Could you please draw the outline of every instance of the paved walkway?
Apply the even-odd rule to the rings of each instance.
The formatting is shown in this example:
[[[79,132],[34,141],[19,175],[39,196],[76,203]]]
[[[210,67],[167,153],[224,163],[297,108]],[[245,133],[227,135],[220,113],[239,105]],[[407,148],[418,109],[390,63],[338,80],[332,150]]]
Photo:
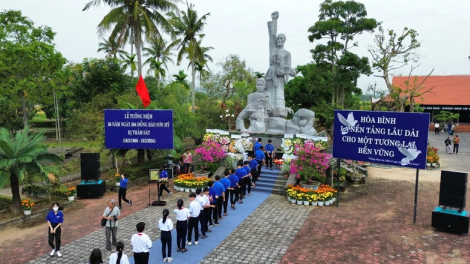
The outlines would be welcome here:
[[[465,236],[435,231],[431,227],[431,211],[438,203],[439,182],[420,182],[417,220],[417,224],[412,224],[414,188],[414,182],[380,178],[370,174],[366,185],[352,185],[341,198],[341,204],[339,210],[332,206],[320,208],[288,204],[285,197],[272,195],[210,253],[200,263],[362,263],[463,263],[470,262],[470,240]],[[104,231],[99,225],[99,217],[106,205],[107,200],[117,194],[108,194],[100,200],[83,200],[78,202],[87,210],[77,210],[66,214],[67,227],[64,227],[63,247],[64,259],[50,258],[46,255],[50,250],[47,244],[46,227],[43,232],[27,238],[14,240],[0,248],[1,263],[69,263],[85,263],[92,249],[96,247],[101,248],[106,260],[109,254],[104,249]],[[147,231],[153,241],[159,238],[155,223],[161,215],[162,207],[144,208],[148,201],[148,189],[144,187],[131,189],[128,196],[135,202],[133,207],[124,206],[123,211],[125,218],[121,220],[118,236],[126,245],[126,253],[130,256],[129,238],[134,232],[135,222],[144,221],[151,224]],[[447,136],[430,134],[430,143],[438,148],[445,169],[469,171],[470,164],[468,160],[470,153],[464,142],[470,142],[470,134],[461,134],[461,150],[458,155],[443,155],[443,141]],[[168,208],[172,208],[178,198],[187,199],[187,193],[177,193],[168,200]],[[214,229],[223,227],[223,219],[220,226]],[[156,191],[152,190],[152,197]]]

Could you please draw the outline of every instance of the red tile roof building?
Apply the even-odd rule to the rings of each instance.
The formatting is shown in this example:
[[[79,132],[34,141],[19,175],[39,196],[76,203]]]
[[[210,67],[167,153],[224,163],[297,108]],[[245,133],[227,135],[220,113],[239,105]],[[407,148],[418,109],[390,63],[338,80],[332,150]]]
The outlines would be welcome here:
[[[421,95],[415,98],[415,102],[420,104],[421,107],[424,108],[425,112],[431,112],[431,117],[443,110],[460,113],[459,123],[470,123],[470,75],[447,75],[445,76],[430,76],[425,80],[421,86],[421,93],[432,88],[432,90]],[[394,76],[392,81],[393,85],[405,89],[407,80],[412,84],[415,82],[415,77],[402,77]],[[419,84],[427,77],[425,76],[417,76],[416,83]]]

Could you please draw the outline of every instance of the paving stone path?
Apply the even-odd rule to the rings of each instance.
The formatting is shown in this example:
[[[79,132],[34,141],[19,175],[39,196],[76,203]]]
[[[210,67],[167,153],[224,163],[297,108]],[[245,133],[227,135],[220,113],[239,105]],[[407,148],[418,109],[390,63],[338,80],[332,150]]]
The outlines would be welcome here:
[[[161,213],[164,208],[174,210],[177,200],[181,198],[187,200],[187,193],[176,193],[171,197],[166,199],[167,203],[166,207],[148,207],[119,220],[119,224],[117,236],[117,240],[123,242],[125,246],[124,253],[131,257],[132,253],[132,249],[130,246],[130,237],[136,232],[135,225],[141,221],[146,223],[146,232],[153,242],[159,238],[159,232],[157,228],[157,222],[161,217]],[[46,254],[39,258],[38,258],[27,263],[35,264],[52,263],[86,263],[92,250],[95,248],[101,249],[105,263],[109,259],[110,251],[105,250],[105,229],[101,228],[72,242],[65,245],[60,249],[64,256],[61,260],[56,257],[51,258],[48,254]],[[176,219],[174,214],[170,214],[170,217],[175,223]],[[124,209],[128,208],[128,205],[123,205]],[[97,219],[97,225],[99,225],[98,218]],[[101,210],[98,214],[102,214]]]
[[[282,258],[290,244],[298,233],[313,207],[298,205],[291,205],[287,203],[287,198],[279,195],[271,195],[260,206],[219,245],[200,262],[204,264],[209,263],[254,263],[267,264],[278,263]]]

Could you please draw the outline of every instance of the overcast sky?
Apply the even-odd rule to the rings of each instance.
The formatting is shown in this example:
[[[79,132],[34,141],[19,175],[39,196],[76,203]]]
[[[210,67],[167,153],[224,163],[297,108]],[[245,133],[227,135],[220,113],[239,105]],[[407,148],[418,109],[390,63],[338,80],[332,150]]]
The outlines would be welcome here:
[[[210,54],[215,62],[210,66],[212,70],[218,70],[216,64],[229,54],[239,54],[254,71],[266,72],[268,65],[268,35],[266,22],[271,20],[270,13],[279,10],[278,33],[285,33],[288,37],[284,48],[292,53],[292,67],[312,62],[310,51],[316,45],[308,41],[308,28],[318,20],[319,4],[323,1],[312,0],[191,0],[200,16],[210,12],[204,32],[206,36],[202,45],[214,47]],[[420,67],[414,72],[419,75],[424,75],[434,69],[434,75],[447,75],[470,74],[470,62],[467,58],[470,54],[470,0],[443,1],[439,0],[362,0],[370,17],[382,22],[385,29],[392,29],[401,31],[405,26],[417,30],[422,47],[418,50],[423,57],[420,61]],[[28,0],[14,1],[0,0],[0,9],[8,9],[21,10],[23,14],[33,20],[37,26],[42,25],[50,26],[57,34],[55,40],[58,49],[69,61],[80,62],[85,58],[103,58],[105,54],[96,52],[100,40],[96,32],[96,26],[110,9],[105,5],[82,12],[83,7],[87,0]],[[350,50],[362,56],[370,57],[367,51],[368,46],[373,44],[373,34],[366,33],[356,38],[360,46]],[[381,78],[364,76],[360,78],[358,86],[364,88],[376,82],[378,88],[385,88],[384,82]],[[170,66],[170,75],[176,73],[180,69],[186,70],[187,62],[183,62],[180,66]],[[395,74],[408,74],[409,67]],[[130,46],[125,48],[130,52]]]

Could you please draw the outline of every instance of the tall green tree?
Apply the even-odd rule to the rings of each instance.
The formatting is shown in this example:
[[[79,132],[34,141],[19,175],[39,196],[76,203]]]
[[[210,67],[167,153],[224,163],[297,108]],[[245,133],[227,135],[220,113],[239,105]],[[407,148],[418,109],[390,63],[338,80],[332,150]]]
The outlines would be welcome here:
[[[130,67],[131,77],[134,78],[134,72],[135,72],[137,68],[137,64],[135,59],[137,55],[133,54],[134,55],[125,54],[125,55],[121,57],[121,58],[123,62],[123,66],[124,70],[128,70],[126,69]]]
[[[45,138],[43,131],[36,134],[29,134],[29,129],[26,127],[14,136],[5,128],[0,128],[0,188],[4,187],[7,182],[10,182],[12,194],[12,201],[11,212],[15,215],[19,215],[23,214],[20,194],[19,185],[27,173],[32,173],[41,176],[47,183],[49,179],[47,176],[48,173],[56,173],[57,171],[53,163],[57,163],[62,161],[61,157],[47,151],[47,147],[43,142]]]
[[[29,112],[34,112],[34,108],[29,107],[34,102],[34,98],[38,95],[36,89],[56,71],[60,69],[66,62],[61,53],[56,50],[53,42],[55,34],[50,27],[44,26],[36,27],[33,21],[22,15],[20,11],[9,10],[0,13],[0,65],[8,66],[6,78],[1,84],[3,89],[8,88],[12,96],[21,98],[22,109],[21,109],[24,128],[28,125]]]
[[[148,72],[147,73],[153,72],[154,76],[157,80],[157,88],[160,89],[160,79],[166,77],[166,73],[165,68],[166,70],[164,63],[155,59],[156,58],[148,58],[150,59],[145,62],[148,62],[149,66]]]
[[[213,62],[213,58],[207,53],[211,50],[215,48],[211,47],[203,47],[201,46],[202,38],[198,41],[198,44],[201,48],[201,52],[200,56],[197,57],[194,63],[195,69],[199,74],[199,79],[202,84],[203,79],[203,75],[208,74],[208,70],[210,70],[208,66],[208,62]],[[191,65],[191,60],[189,64],[188,65],[188,69]]]
[[[349,49],[354,46],[358,46],[357,42],[351,44],[355,36],[364,32],[372,32],[377,26],[377,21],[371,18],[367,18],[367,12],[365,6],[361,3],[353,1],[339,1],[325,0],[320,6],[319,20],[312,26],[308,30],[310,34],[308,38],[312,42],[319,41],[323,39],[327,40],[327,44],[317,44],[315,48],[311,50],[314,61],[318,64],[325,63],[329,65],[331,69],[332,79],[332,103],[340,107],[344,106],[345,98],[347,91],[356,82],[347,82],[350,77],[347,73],[347,67],[344,68],[348,63],[352,63],[356,70],[360,70],[360,74],[370,74],[370,70],[363,63],[368,61],[366,57],[360,58],[350,53]],[[343,73],[339,73],[338,66],[343,68]],[[351,61],[356,58],[359,61]],[[338,61],[345,60],[342,62]]]
[[[162,39],[161,31],[166,32],[172,32],[172,27],[163,14],[169,11],[177,10],[176,4],[180,0],[94,0],[87,3],[83,9],[83,12],[93,6],[99,6],[103,3],[112,8],[110,12],[106,15],[98,25],[98,34],[101,36],[110,30],[111,32],[109,39],[116,39],[120,47],[127,42],[134,43],[136,50],[138,75],[142,75],[142,61],[141,50],[144,39]]]
[[[131,78],[125,74],[125,70],[121,66],[119,61],[114,59],[84,59],[83,63],[78,63],[71,65],[72,79],[69,84],[69,88],[73,101],[73,108],[78,109],[84,107],[84,104],[91,102],[94,97],[100,94],[104,94],[112,98],[118,95],[126,93],[133,86]]]
[[[176,39],[171,45],[178,49],[177,61],[177,65],[180,65],[184,55],[187,54],[191,65],[192,81],[191,80],[192,102],[192,111],[195,112],[195,77],[196,71],[194,63],[200,59],[204,59],[203,55],[203,51],[201,48],[199,40],[203,38],[204,34],[202,32],[206,24],[206,20],[210,13],[207,13],[200,17],[195,9],[193,4],[187,4],[187,11],[181,11],[179,15],[174,12],[169,12],[168,15],[169,16],[171,25],[173,26]]]
[[[118,54],[121,57],[125,56],[123,55],[128,55],[128,53],[124,50],[122,48],[119,44],[115,39],[111,39],[107,40],[104,37],[103,40],[104,42],[99,43],[99,47],[97,51],[98,52],[105,52],[106,54],[106,58],[112,58],[116,59]]]
[[[145,51],[144,55],[149,57],[144,63],[144,65],[148,64],[150,68],[148,72],[153,71],[155,78],[157,78],[157,88],[160,89],[160,77],[164,78],[166,75],[166,71],[168,71],[168,62],[174,63],[171,56],[175,55],[170,52],[171,48],[164,39],[155,39],[151,41],[149,48],[143,48],[143,51]]]
[[[188,75],[182,70],[179,70],[178,74],[174,74],[172,75],[174,79],[175,79],[173,83],[176,83],[181,85],[186,88],[189,88],[189,85],[186,79]]]
[[[223,70],[206,78],[205,79],[205,84],[204,91],[210,95],[221,100],[224,105],[226,101],[233,100],[240,102],[246,101],[247,92],[250,93],[255,90],[255,77],[254,77],[251,69],[246,65],[246,61],[240,58],[238,55],[231,54],[222,61],[216,64]]]

